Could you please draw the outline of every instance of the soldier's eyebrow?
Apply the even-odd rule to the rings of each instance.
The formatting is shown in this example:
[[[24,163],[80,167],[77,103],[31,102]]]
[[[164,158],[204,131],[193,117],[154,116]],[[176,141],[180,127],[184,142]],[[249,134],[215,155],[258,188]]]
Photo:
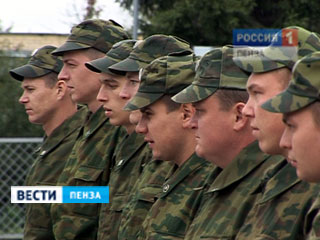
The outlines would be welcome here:
[[[24,83],[24,81],[21,85],[22,90],[23,89],[31,87],[33,87],[35,86],[30,83]]]
[[[73,61],[76,62],[76,60],[71,58],[63,58],[63,62],[65,63]]]
[[[103,77],[99,79],[102,84],[109,83],[114,83],[112,84],[117,83],[118,83],[118,81],[110,77]]]
[[[261,87],[255,83],[251,83],[253,84],[249,84],[247,87],[247,91],[250,92],[251,92],[256,89],[260,89]]]

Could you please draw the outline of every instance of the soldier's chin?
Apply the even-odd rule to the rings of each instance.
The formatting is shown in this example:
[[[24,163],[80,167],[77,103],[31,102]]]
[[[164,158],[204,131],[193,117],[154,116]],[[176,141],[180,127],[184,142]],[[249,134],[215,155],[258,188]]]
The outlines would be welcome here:
[[[122,124],[120,120],[119,122],[119,119],[112,117],[110,117],[109,120],[110,124],[114,125],[115,126],[121,126]]]
[[[203,151],[202,150],[201,146],[198,144],[197,144],[195,148],[195,151],[196,155],[202,158],[205,158],[205,155]]]
[[[31,116],[29,115],[28,119],[30,123],[36,124],[40,125],[38,124],[42,124],[42,123],[39,119],[35,118],[32,114]]]

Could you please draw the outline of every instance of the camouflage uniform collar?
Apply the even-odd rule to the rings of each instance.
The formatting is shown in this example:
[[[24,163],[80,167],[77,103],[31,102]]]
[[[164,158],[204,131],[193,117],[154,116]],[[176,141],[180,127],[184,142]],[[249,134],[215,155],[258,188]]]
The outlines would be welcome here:
[[[259,146],[258,141],[254,141],[254,142],[245,147],[229,165],[221,171],[221,172],[213,182],[210,187],[208,192],[214,192],[222,190],[239,181],[240,181],[253,171],[262,164],[270,158],[270,155],[264,153],[260,150]]]
[[[114,153],[115,153],[114,157],[117,161],[115,167],[116,171],[118,169],[122,169],[130,159],[132,159],[133,155],[135,154],[141,149],[145,147],[148,147],[147,142],[144,141],[144,137],[142,134],[138,134],[135,132],[132,133],[127,135],[127,137],[119,144],[118,144],[116,149]]]
[[[95,132],[105,123],[110,120],[105,116],[105,115],[103,107],[101,106],[95,113],[91,113],[90,118],[84,123],[83,130],[83,134],[85,138],[88,138],[90,136]]]
[[[259,201],[259,203],[263,203],[268,201],[273,198],[280,195],[281,194],[294,186],[299,183],[303,181],[297,177],[296,170],[295,168],[291,166],[283,156],[270,156],[273,157],[271,158],[276,157],[280,158],[279,161],[284,161],[286,164],[273,176],[267,182],[265,186],[265,190],[263,196]],[[304,182],[308,185],[309,183]]]
[[[48,137],[46,136],[44,141],[39,151],[40,156],[43,157],[51,152],[64,141],[64,139],[71,135],[74,132],[82,126],[87,110],[85,107],[82,107],[73,115],[64,121],[63,123],[53,130],[52,134]]]
[[[165,192],[164,192],[160,195],[160,199],[168,195],[172,190],[173,189],[182,182],[183,182],[185,178],[186,178],[199,168],[203,168],[207,165],[211,165],[211,163],[202,158],[198,157],[194,152],[181,166],[177,168],[175,172],[167,179],[163,185],[163,186],[168,185],[169,189]]]

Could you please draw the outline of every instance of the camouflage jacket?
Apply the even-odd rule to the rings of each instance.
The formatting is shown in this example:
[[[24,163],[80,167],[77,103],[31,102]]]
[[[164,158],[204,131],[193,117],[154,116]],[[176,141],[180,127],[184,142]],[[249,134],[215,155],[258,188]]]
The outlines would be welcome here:
[[[249,214],[236,239],[240,239],[277,240],[306,239],[304,232],[304,225],[306,221],[308,211],[315,200],[320,190],[319,185],[315,184],[311,184],[298,179],[295,168],[294,168],[283,158],[282,164],[271,170],[271,177],[266,184],[262,197],[256,204]]]
[[[68,186],[103,186],[108,184],[114,149],[124,132],[123,128],[112,126],[105,116],[102,106],[97,112],[91,115],[81,129],[77,140],[74,146],[63,171],[60,176],[57,185]],[[66,204],[51,204],[51,213],[53,220],[53,229],[56,240],[81,239],[96,239],[98,226],[99,212],[101,204],[70,203]]]
[[[130,197],[130,198],[123,211],[118,234],[118,239],[125,240],[137,240],[137,235],[141,228],[142,223],[147,215],[150,209],[156,200],[162,192],[162,188],[164,183],[166,179],[173,174],[177,167],[173,162],[167,161],[157,160],[153,160],[147,164],[144,169],[134,188],[134,190]]]
[[[197,211],[206,187],[205,182],[210,173],[215,169],[211,163],[199,157],[194,154],[175,171],[173,175],[168,178],[163,185],[162,192],[157,200],[153,205],[144,221],[143,221],[141,230],[137,239],[184,239],[185,234]]]
[[[309,210],[308,214],[307,215],[305,223],[304,232],[307,237],[304,239],[311,240],[320,240],[320,191],[319,194],[317,198]]]
[[[117,239],[118,231],[123,209],[135,184],[142,172],[144,167],[152,158],[152,154],[151,150],[145,141],[143,135],[134,132],[128,136],[117,146],[113,157],[115,165],[112,169],[110,174],[109,189],[110,187],[109,204],[102,204],[100,211],[98,239]]]
[[[244,148],[232,162],[225,168],[222,171],[211,184],[209,189],[205,194],[199,211],[188,231],[185,239],[193,240],[200,239],[234,239],[240,228],[244,222],[250,210],[254,205],[256,201],[260,199],[262,194],[265,181],[265,172],[271,167],[279,162],[279,156],[272,157],[260,151],[257,140]]]
[[[77,136],[85,118],[88,109],[84,107],[77,111],[74,115],[67,119],[59,126],[55,129],[49,137],[45,137],[43,144],[36,151],[37,156],[36,159],[30,168],[26,178],[25,185],[28,186],[55,186],[62,171],[73,146]],[[29,240],[45,239],[49,240],[54,238],[52,230],[52,224],[50,214],[50,203],[39,203],[37,204],[26,204],[26,217],[24,229],[24,239]]]

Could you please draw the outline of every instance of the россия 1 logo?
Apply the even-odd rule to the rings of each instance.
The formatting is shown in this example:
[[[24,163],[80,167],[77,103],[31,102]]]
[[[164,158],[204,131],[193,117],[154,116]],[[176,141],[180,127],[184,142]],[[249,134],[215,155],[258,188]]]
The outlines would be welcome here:
[[[11,203],[109,203],[109,186],[80,186],[82,187],[76,186],[11,186]]]
[[[273,46],[295,47],[298,43],[298,29],[282,29],[284,30],[278,29],[233,29],[233,46],[257,46],[261,47],[270,45],[272,41]]]

